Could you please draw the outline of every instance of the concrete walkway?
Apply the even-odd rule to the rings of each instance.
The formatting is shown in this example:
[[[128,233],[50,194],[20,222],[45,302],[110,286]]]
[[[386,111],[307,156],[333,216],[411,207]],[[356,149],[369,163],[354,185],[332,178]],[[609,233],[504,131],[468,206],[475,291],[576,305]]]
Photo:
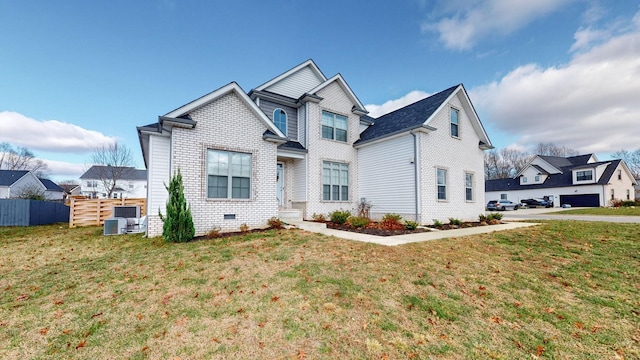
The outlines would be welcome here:
[[[379,236],[332,229],[328,229],[324,223],[320,223],[305,221],[288,221],[289,224],[301,229],[330,236],[333,236],[344,239],[372,243],[388,246],[393,246],[417,242],[472,235],[508,230],[538,225],[534,223],[513,222],[497,225],[492,225],[451,230],[438,230],[426,232],[393,236]]]
[[[516,211],[507,211],[501,212],[503,215],[503,220],[508,221],[537,220],[565,220],[588,221],[614,222],[617,223],[640,223],[640,216],[624,216],[602,215],[590,215],[568,214],[559,214],[556,212],[567,210],[563,208],[534,208],[532,209],[520,209]]]

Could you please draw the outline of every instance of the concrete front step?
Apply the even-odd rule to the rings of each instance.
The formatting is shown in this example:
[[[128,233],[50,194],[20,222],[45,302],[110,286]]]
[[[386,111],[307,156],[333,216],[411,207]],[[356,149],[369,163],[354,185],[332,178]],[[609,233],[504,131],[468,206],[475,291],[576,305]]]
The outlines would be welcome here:
[[[295,221],[299,221],[299,222],[303,221],[302,212],[301,210],[297,209],[283,209],[285,210],[280,210],[278,211],[278,215],[279,219],[285,222]]]

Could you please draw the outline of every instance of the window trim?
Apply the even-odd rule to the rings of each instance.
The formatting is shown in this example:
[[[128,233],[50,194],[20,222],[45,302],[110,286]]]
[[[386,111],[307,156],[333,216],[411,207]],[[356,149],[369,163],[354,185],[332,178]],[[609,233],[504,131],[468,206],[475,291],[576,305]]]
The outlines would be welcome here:
[[[326,140],[336,141],[342,143],[349,143],[349,118],[348,116],[325,110],[321,111],[320,131],[321,139]],[[336,117],[340,117],[345,119],[345,129],[340,128],[336,127]],[[332,116],[332,126],[325,125],[323,121],[325,117],[325,114]],[[345,140],[337,139],[337,129],[345,131]],[[324,136],[324,127],[331,128],[332,133],[330,138]]]
[[[350,202],[350,175],[349,164],[347,163],[326,160],[322,160],[322,182],[321,200],[324,202]],[[329,170],[329,183],[325,183],[325,170]],[[338,171],[338,183],[334,184],[334,171]],[[342,172],[346,170],[346,184],[343,184]],[[329,186],[328,199],[325,196],[325,186]],[[338,199],[335,199],[334,195],[336,195],[336,185],[338,188]]]
[[[448,193],[448,170],[445,168],[437,167],[436,170],[436,197],[437,201],[441,202],[445,202],[449,200]],[[442,184],[438,181],[440,181],[439,174],[442,171],[444,174],[444,183]],[[444,198],[440,198],[440,187],[444,187]]]
[[[460,110],[452,106],[450,108],[450,115],[449,119],[450,125],[450,133],[451,137],[458,139],[460,139],[461,138],[460,133]],[[455,123],[454,124],[453,115],[454,111],[456,115]],[[456,134],[453,133],[454,125],[456,130]]]
[[[465,172],[465,178],[464,176],[465,186],[465,201],[468,202],[475,202],[475,198],[474,173],[472,172]],[[470,187],[467,181],[468,177],[470,177]],[[471,191],[470,192],[471,197],[469,199],[469,192],[467,191]]]
[[[593,171],[593,169],[589,169],[587,170],[580,170],[576,171],[576,182],[580,182],[593,181],[594,176]],[[588,178],[584,178],[587,174],[587,173],[591,176]],[[581,173],[582,175],[583,178],[581,178]]]
[[[283,109],[278,107],[279,108],[274,109],[272,116],[273,116],[272,120],[274,124],[278,129],[282,131],[285,136],[287,136],[288,126],[288,116],[287,112]],[[276,121],[276,112],[279,111],[283,114],[284,114],[284,129],[281,128]]]
[[[206,176],[205,181],[204,195],[206,200],[223,201],[248,201],[252,200],[253,190],[253,182],[254,154],[248,152],[217,148],[207,147],[205,150],[206,157],[205,166],[205,172]],[[227,162],[227,173],[226,177],[227,181],[226,197],[211,197],[209,194],[209,187],[210,176],[216,176],[223,177],[223,175],[210,174],[209,168],[210,152],[218,152],[227,154],[228,157]],[[234,189],[233,182],[234,178],[243,179],[247,179],[247,176],[232,176],[233,163],[232,154],[245,155],[249,157],[248,197],[234,197]]]

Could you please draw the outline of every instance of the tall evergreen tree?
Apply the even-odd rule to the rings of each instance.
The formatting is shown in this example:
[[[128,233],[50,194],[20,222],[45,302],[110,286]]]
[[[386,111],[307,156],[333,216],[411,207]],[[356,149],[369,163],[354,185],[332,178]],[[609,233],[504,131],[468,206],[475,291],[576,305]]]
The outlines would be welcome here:
[[[184,194],[184,188],[181,174],[179,168],[177,173],[173,176],[168,187],[165,186],[169,193],[169,199],[166,208],[166,216],[159,215],[163,222],[163,238],[169,242],[186,242],[194,238],[195,230],[189,205],[187,203]]]

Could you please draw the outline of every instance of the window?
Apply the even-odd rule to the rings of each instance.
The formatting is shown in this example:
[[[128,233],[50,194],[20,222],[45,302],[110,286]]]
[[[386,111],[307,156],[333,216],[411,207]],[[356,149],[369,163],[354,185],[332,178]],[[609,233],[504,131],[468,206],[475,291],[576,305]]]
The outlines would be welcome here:
[[[538,175],[536,175],[534,179],[534,182],[539,182],[540,180],[540,176]]]
[[[456,108],[451,108],[450,111],[451,135],[453,137],[459,137],[459,110],[455,109]]]
[[[223,198],[246,199],[250,199],[251,169],[251,154],[232,152],[217,150],[208,150],[207,159],[207,173],[208,177],[207,184],[207,198]]]
[[[437,199],[440,200],[447,200],[447,171],[444,169],[437,169]]]
[[[630,200],[630,191],[628,188],[626,191],[626,200]]]
[[[287,115],[285,111],[279,108],[278,108],[274,110],[273,117],[273,121],[276,126],[286,135],[287,133]]]
[[[592,170],[589,170],[585,171],[578,171],[576,174],[576,180],[579,181],[588,181],[592,180],[592,174],[593,174]]]
[[[522,182],[525,183],[527,183],[528,180],[527,177],[523,176],[522,178]]]
[[[347,142],[347,117],[323,111],[322,114],[322,138],[335,140],[340,141]]]
[[[507,200],[507,194],[501,194],[500,197],[501,200]]]
[[[611,195],[611,200],[614,200],[615,198],[615,193],[614,189],[611,189],[610,193]]]
[[[323,200],[330,201],[348,201],[349,183],[348,164],[329,162],[325,161],[323,164]]]
[[[465,173],[465,197],[466,201],[473,201],[473,174],[471,173]]]
[[[618,180],[622,180],[622,171],[620,170],[618,170]]]
[[[129,184],[129,189],[133,189],[134,187],[134,185],[133,184]]]

